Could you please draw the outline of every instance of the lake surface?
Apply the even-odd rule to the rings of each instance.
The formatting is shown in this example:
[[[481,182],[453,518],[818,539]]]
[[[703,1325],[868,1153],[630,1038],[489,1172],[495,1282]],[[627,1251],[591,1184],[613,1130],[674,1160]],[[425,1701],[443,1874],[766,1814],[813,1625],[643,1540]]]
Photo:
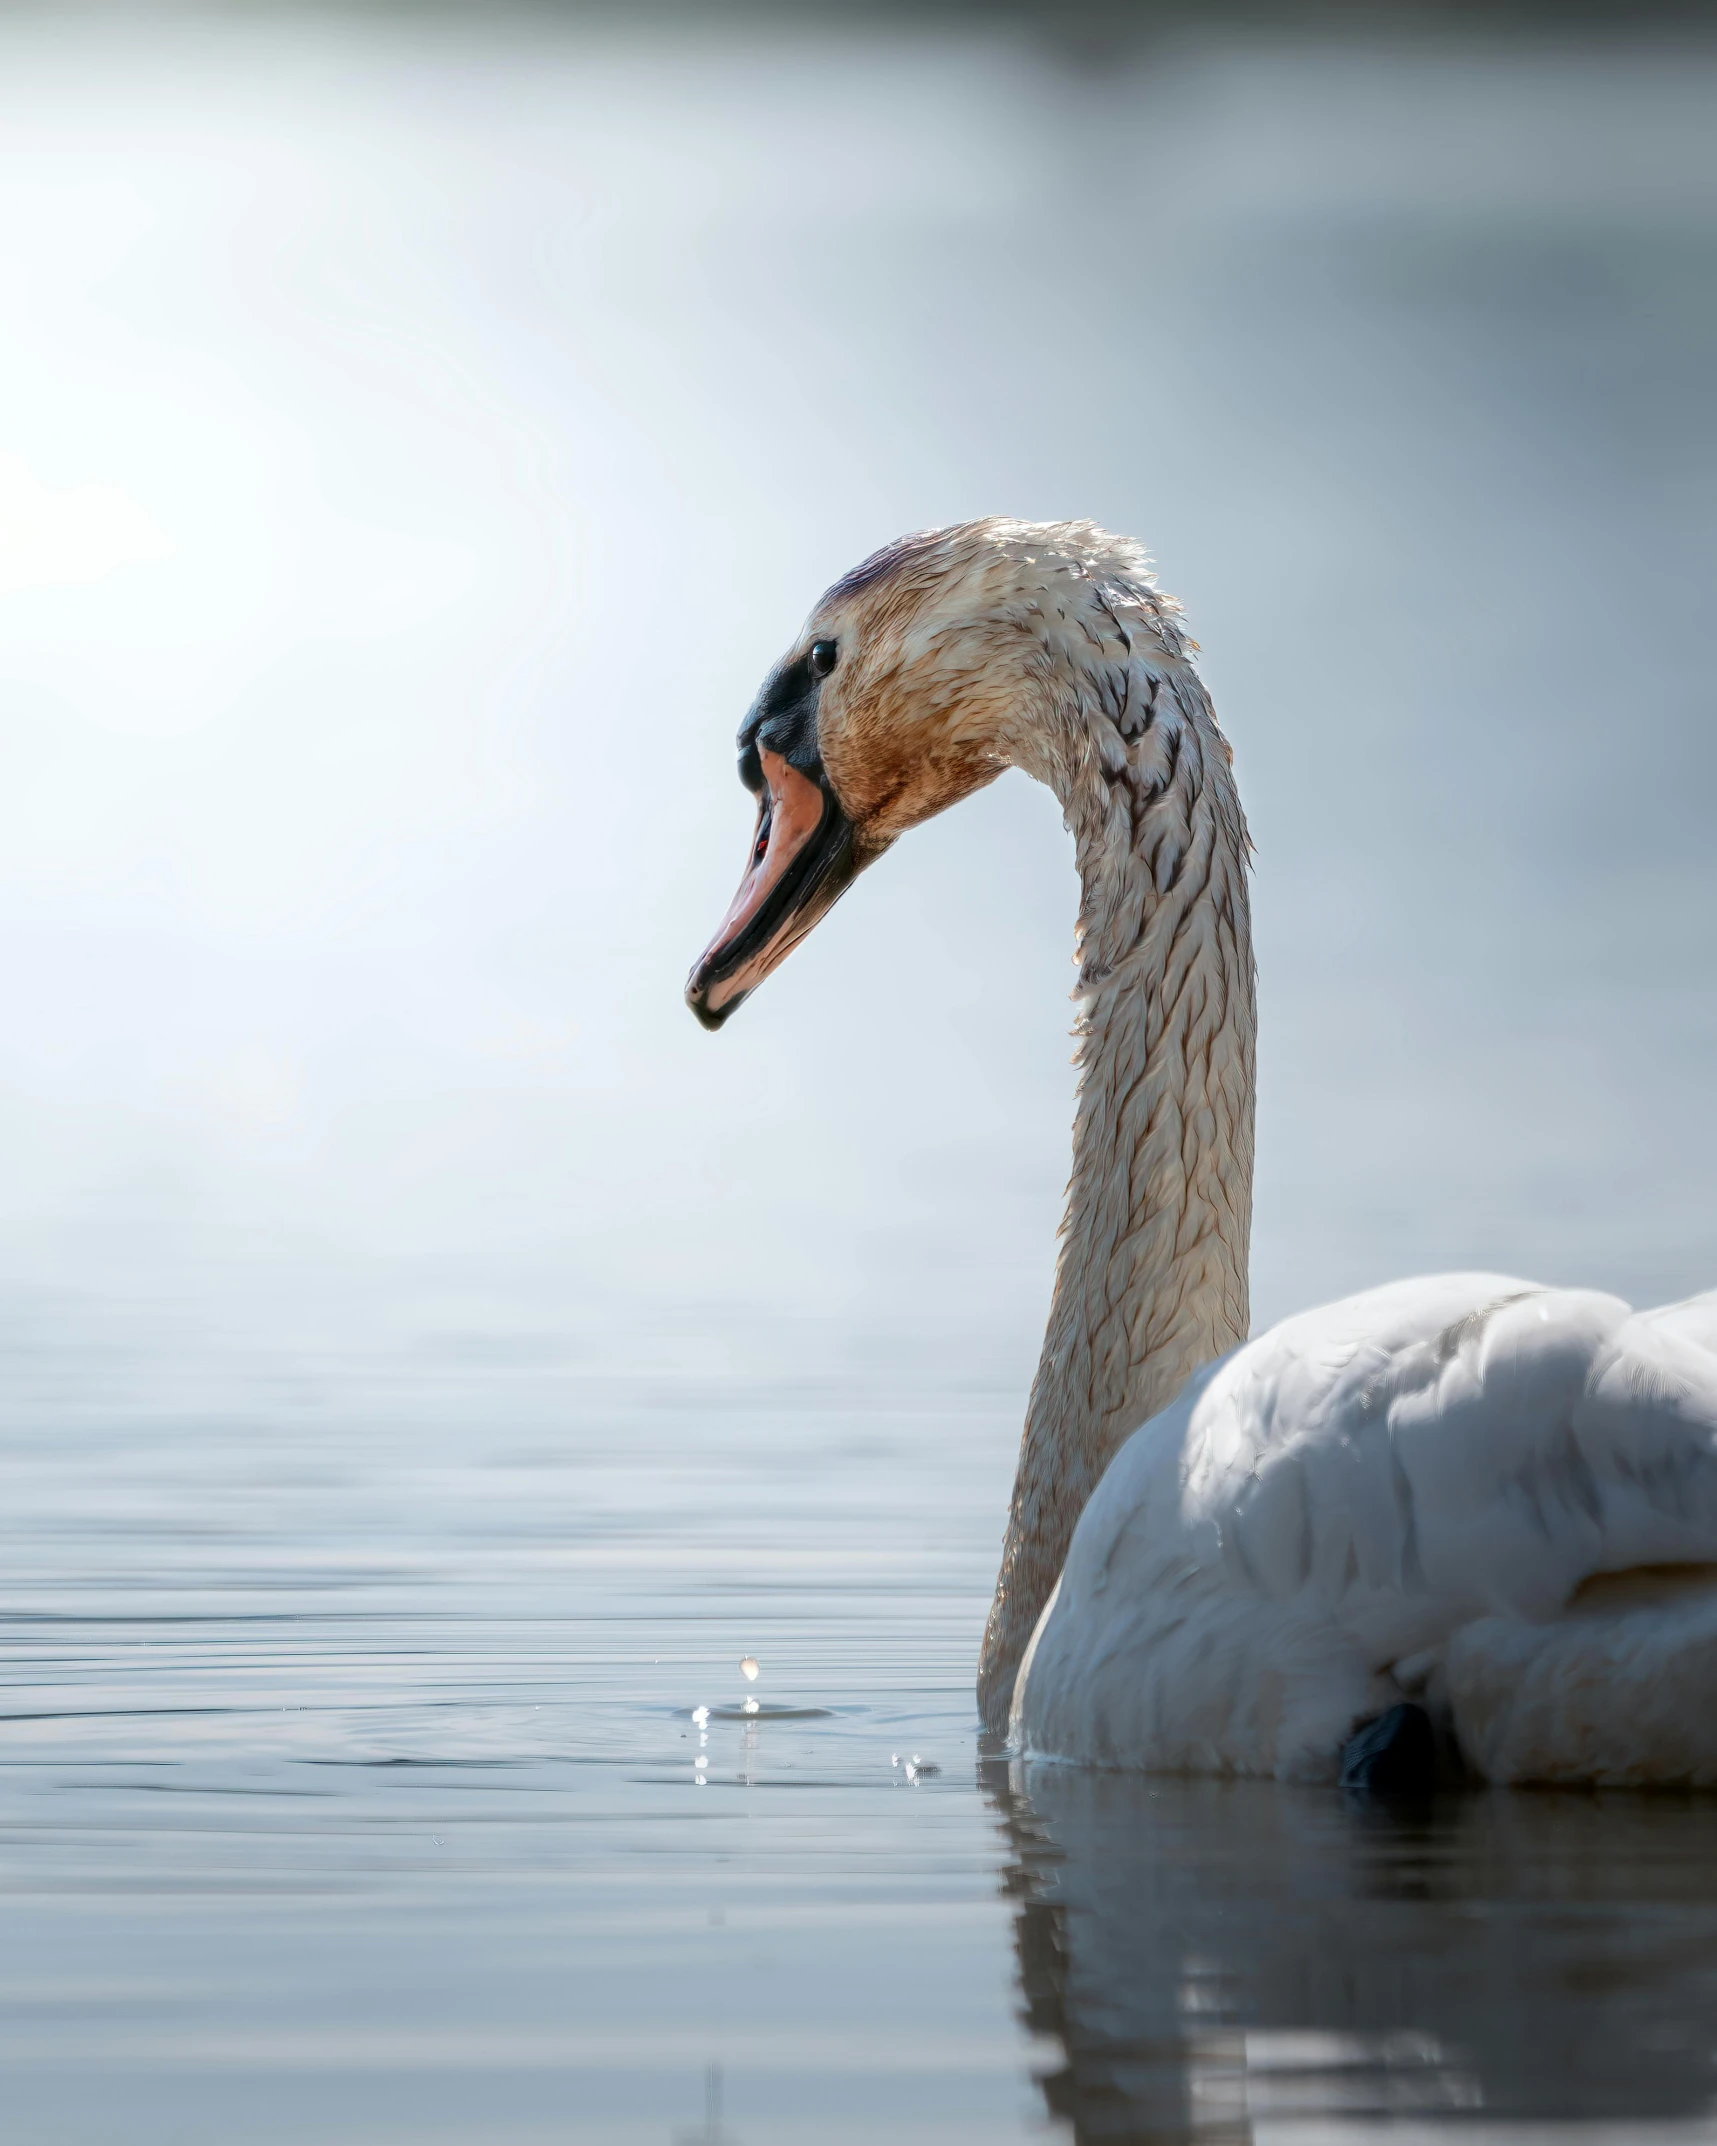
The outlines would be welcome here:
[[[1268,1785],[1150,1782],[1014,1764],[979,1747],[969,1699],[973,1649],[987,1591],[995,1421],[983,1410],[831,1412],[757,1397],[734,1405],[597,1403],[552,1429],[404,1420],[43,1425],[9,1439],[0,1484],[5,1689],[0,1731],[0,2137],[45,2146],[113,2141],[680,2141],[1301,2140],[1398,2138],[1674,2140],[1717,2137],[1717,1808],[1710,1799],[1476,1795],[1398,1812]]]
[[[1152,542],[1203,643],[1255,830],[1263,1040],[1255,1307],[1261,1320],[1399,1273],[1470,1265],[1664,1300],[1717,1282],[1717,861],[1709,576],[1717,509],[1717,66],[1707,45],[1080,37],[984,29],[622,34],[333,13],[0,24],[0,950],[10,1007],[0,1062],[0,2139],[15,2146],[538,2146],[538,2142],[1421,2141],[1573,2146],[1717,2139],[1717,1801],[1478,1795],[1396,1813],[1270,1786],[1145,1782],[1015,1766],[977,1738],[971,1687],[1066,1178],[1070,866],[1051,802],[1011,779],[899,848],[719,1040],[695,1030],[678,989],[735,881],[751,821],[730,766],[735,722],[820,586],[897,531],[977,513],[1090,514]]]

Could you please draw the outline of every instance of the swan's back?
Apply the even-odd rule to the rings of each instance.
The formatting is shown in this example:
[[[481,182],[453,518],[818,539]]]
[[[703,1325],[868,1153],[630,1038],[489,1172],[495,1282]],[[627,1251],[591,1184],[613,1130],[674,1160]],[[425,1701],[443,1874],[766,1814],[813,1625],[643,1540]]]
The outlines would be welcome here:
[[[1324,1777],[1355,1722],[1412,1693],[1448,1711],[1471,1762],[1491,1778],[1717,1778],[1717,1718],[1663,1755],[1666,1723],[1717,1689],[1717,1570],[1688,1582],[1685,1567],[1717,1567],[1717,1292],[1644,1314],[1601,1292],[1549,1289],[1501,1275],[1458,1274],[1397,1283],[1290,1319],[1207,1369],[1119,1452],[1080,1521],[1058,1593],[1042,1620],[1016,1694],[1016,1731],[1032,1748],[1111,1763]],[[1651,1577],[1593,1586],[1596,1576],[1644,1572]]]

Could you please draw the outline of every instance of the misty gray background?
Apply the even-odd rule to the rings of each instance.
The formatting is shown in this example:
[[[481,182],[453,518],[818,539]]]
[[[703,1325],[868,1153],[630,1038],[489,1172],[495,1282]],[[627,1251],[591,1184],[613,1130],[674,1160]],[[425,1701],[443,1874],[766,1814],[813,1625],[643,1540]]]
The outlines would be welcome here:
[[[1093,516],[1149,542],[1201,641],[1254,824],[1262,1022],[1257,1317],[1418,1269],[1479,1262],[1660,1299],[1717,1282],[1717,912],[1710,590],[1717,477],[1717,49],[1687,32],[1281,29],[1180,8],[924,13],[0,12],[0,1893],[0,2146],[690,2142],[719,2064],[728,2139],[763,2146],[1222,2136],[1556,2138],[1708,2136],[1717,1853],[1710,1811],[1473,1799],[1399,1832],[1320,1794],[1014,1772],[979,1753],[971,1684],[1067,1173],[1073,872],[1052,799],[1013,777],[898,847],[719,1038],[683,1010],[682,980],[736,884],[752,824],[731,741],[756,686],[828,580],[899,531],[982,512]]]
[[[320,17],[0,22],[0,946],[9,1003],[0,1073],[0,1299],[13,1407],[151,1411],[247,1404],[361,1415],[374,1397],[552,1413],[580,1381],[1024,1393],[1041,1331],[1067,1155],[1072,861],[1051,799],[1015,777],[900,846],[719,1039],[682,1010],[683,974],[732,893],[750,824],[730,737],[757,683],[829,579],[896,532],[985,512],[1091,516],[1146,540],[1200,640],[1253,820],[1263,1029],[1255,1282],[1257,1320],[1407,1271],[1479,1263],[1659,1300],[1717,1282],[1717,887],[1710,638],[1717,334],[1717,65],[1701,43],[1276,36],[1057,44],[998,24],[558,30],[548,21]]]

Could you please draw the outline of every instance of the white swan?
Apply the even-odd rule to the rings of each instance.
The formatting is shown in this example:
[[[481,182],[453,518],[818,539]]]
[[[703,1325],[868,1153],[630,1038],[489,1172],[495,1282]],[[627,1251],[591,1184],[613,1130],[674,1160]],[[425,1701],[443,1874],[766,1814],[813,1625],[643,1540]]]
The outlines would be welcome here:
[[[700,1020],[717,1027],[896,836],[1014,765],[1049,784],[1062,804],[1081,875],[1077,994],[1080,1068],[1071,1187],[1048,1332],[1034,1384],[978,1688],[985,1717],[1025,1750],[1111,1765],[1402,1785],[1427,1777],[1436,1725],[1452,1734],[1469,1769],[1490,1780],[1717,1784],[1717,1292],[1640,1315],[1615,1298],[1479,1273],[1402,1282],[1293,1318],[1246,1345],[1255,1019],[1243,821],[1224,738],[1143,551],[1092,526],[988,520],[901,540],[834,584],[740,730],[741,776],[760,799],[756,843],[737,897],[687,986]]]

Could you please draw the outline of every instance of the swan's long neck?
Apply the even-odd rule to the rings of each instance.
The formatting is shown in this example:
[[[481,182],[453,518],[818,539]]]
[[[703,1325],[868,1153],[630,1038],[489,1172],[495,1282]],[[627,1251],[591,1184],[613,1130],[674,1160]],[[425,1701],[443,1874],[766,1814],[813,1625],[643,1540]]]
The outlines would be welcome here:
[[[1057,661],[1045,714],[1014,758],[1055,787],[1075,841],[1082,888],[1078,936],[1079,1073],[1071,1181],[1048,1330],[1032,1390],[1000,1570],[980,1666],[979,1701],[992,1728],[1005,1727],[1016,1671],[1039,1615],[1058,1578],[1079,1514],[1120,1443],[1173,1397],[1194,1371],[1244,1338],[1249,1324],[1247,1270],[1253,1150],[1255,1005],[1246,877],[1247,838],[1224,740],[1169,617],[1146,636],[1135,632],[1120,662]]]

